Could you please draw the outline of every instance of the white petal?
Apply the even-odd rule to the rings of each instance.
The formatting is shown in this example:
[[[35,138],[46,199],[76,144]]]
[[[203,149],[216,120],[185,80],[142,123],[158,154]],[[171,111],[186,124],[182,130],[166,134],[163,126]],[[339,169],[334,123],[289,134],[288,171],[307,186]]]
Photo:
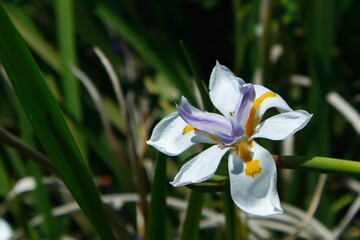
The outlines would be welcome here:
[[[147,141],[147,143],[155,148],[160,151],[170,156],[175,156],[180,154],[192,146],[197,143],[215,143],[206,134],[201,131],[196,130],[187,132],[186,134],[183,134],[183,130],[188,124],[181,118],[177,112],[175,112],[170,114],[160,121],[155,127],[152,133],[150,140]]]
[[[206,180],[212,176],[215,172],[224,154],[226,153],[227,149],[221,149],[218,145],[214,145],[199,154],[191,160],[184,164],[177,175],[175,176],[174,181],[170,183],[176,187],[185,185],[193,183],[197,183],[202,182]]]
[[[265,138],[273,140],[282,140],[294,134],[298,131],[302,129],[311,119],[312,115],[307,112],[303,110],[297,110],[276,115],[267,119],[258,125],[255,131],[257,133],[252,136],[252,138]]]
[[[251,214],[263,216],[282,213],[282,211],[276,187],[277,176],[275,163],[270,153],[255,142],[253,142],[252,153],[253,151],[253,159],[259,160],[259,164],[262,169],[261,173],[253,177],[244,175],[246,166],[242,159],[234,153],[230,154],[228,163],[229,171],[231,194],[232,198],[239,208],[246,212]]]
[[[232,113],[235,109],[242,96],[241,90],[241,86],[246,83],[241,79],[236,77],[229,69],[222,65],[217,61],[215,66],[212,71],[210,79],[209,88],[210,92],[209,93],[211,100],[214,105],[224,116],[229,117],[231,111]]]
[[[0,239],[3,240],[8,240],[13,238],[14,236],[13,230],[11,228],[7,221],[2,218],[0,218]]]
[[[284,112],[293,111],[281,96],[275,93],[277,95],[274,97],[269,97],[264,100],[259,106],[257,112],[261,118],[264,114],[269,108],[276,107],[280,112]],[[255,101],[261,96],[267,92],[269,92],[273,93],[272,91],[260,85],[254,85],[255,91],[256,92]]]

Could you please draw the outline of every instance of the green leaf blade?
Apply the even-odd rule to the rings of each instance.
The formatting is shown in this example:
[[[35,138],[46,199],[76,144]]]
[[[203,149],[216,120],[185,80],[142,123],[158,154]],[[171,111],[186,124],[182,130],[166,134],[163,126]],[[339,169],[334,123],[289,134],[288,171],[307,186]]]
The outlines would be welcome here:
[[[105,214],[98,192],[92,180],[92,177],[85,165],[80,152],[71,134],[59,107],[46,85],[43,77],[24,42],[15,28],[5,11],[2,4],[0,4],[0,30],[5,37],[0,38],[0,60],[27,115],[37,136],[62,179],[89,220],[93,225],[102,239],[114,239],[114,236],[107,220]]]
[[[166,205],[167,186],[168,184],[166,176],[166,162],[167,160],[165,155],[159,152],[157,157],[153,183],[152,182],[151,196],[152,196],[151,200],[149,216],[148,223],[148,240],[166,240],[166,209],[167,203]]]

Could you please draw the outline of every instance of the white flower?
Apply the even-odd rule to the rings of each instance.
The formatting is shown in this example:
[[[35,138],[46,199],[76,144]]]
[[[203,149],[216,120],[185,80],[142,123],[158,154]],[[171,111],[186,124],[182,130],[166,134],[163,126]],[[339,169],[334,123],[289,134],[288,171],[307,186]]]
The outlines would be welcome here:
[[[230,70],[217,62],[212,72],[209,85],[211,101],[222,115],[214,113],[204,112],[190,105],[184,96],[181,100],[181,104],[177,107],[177,111],[166,116],[154,129],[150,139],[146,143],[166,154],[172,156],[178,155],[197,143],[210,143],[214,144],[183,165],[171,184],[176,187],[205,181],[213,175],[226,152],[230,151],[228,162],[231,196],[239,208],[248,213],[265,216],[282,212],[276,186],[277,176],[275,164],[271,154],[265,149],[255,142],[254,138],[265,138],[273,140],[282,140],[294,134],[308,123],[312,115],[302,110],[293,111],[281,97],[263,86],[246,83],[241,79],[236,77]],[[277,108],[281,113],[260,122],[266,110],[273,107]]]

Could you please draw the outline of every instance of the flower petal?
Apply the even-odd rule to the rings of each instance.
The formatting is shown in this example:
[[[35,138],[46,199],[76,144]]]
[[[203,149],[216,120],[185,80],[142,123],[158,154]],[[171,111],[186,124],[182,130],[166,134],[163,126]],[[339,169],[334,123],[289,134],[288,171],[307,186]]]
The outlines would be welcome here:
[[[221,142],[222,143],[226,145],[230,145],[234,142],[235,138],[236,137],[232,135],[228,135],[223,133],[216,130],[215,129],[215,134],[216,136]]]
[[[236,108],[234,115],[234,117],[241,126],[245,126],[246,123],[249,116],[250,110],[253,104],[255,97],[255,92],[254,85],[250,84],[244,84],[243,87],[243,95],[241,100]]]
[[[5,220],[6,219],[0,218],[0,239],[13,239],[14,235],[15,235],[11,227],[10,228],[10,224]]]
[[[179,172],[175,177],[173,182],[170,183],[176,187],[185,185],[193,183],[197,183],[202,182],[206,180],[212,176],[215,172],[221,160],[221,159],[228,149],[221,149],[218,145],[214,145],[199,154],[191,160],[183,165]]]
[[[260,119],[269,108],[275,107],[281,112],[285,112],[292,111],[292,110],[282,97],[275,93],[277,95],[274,97],[269,97],[263,100],[259,106],[257,110],[258,116],[260,116]],[[255,91],[256,92],[255,101],[259,98],[264,94],[268,92],[274,93],[272,91],[260,85],[254,85]]]
[[[193,127],[197,129],[205,131],[209,133],[215,134],[215,131],[221,132],[228,135],[232,134],[232,128],[231,124],[229,120],[223,116],[219,114],[204,112],[190,105],[185,97],[181,97],[181,105],[176,106],[179,114],[183,119],[186,122]]]
[[[261,168],[261,172],[254,177],[245,175],[245,171],[246,165],[240,157],[233,152],[229,157],[228,162],[230,182],[231,195],[234,201],[239,208],[248,213],[263,216],[280,213],[282,213],[282,211],[276,187],[277,176],[275,163],[270,153],[254,141],[251,150],[253,153],[252,160],[259,160],[259,164]]]
[[[256,128],[255,132],[257,133],[252,136],[252,138],[265,138],[273,140],[282,140],[294,134],[298,131],[302,129],[311,119],[312,115],[307,112],[303,110],[297,110],[276,115],[267,119],[259,124]]]
[[[147,143],[155,148],[160,151],[170,156],[175,156],[180,154],[196,143],[214,143],[207,134],[197,130],[189,131],[183,135],[184,128],[189,125],[181,118],[177,112],[175,112],[170,114],[160,121],[155,127],[150,138]]]
[[[216,66],[214,67],[210,77],[209,90],[210,90],[209,94],[211,100],[214,105],[224,116],[229,117],[230,113],[234,111],[236,106],[240,100],[242,95],[241,86],[246,83],[242,79],[238,78],[226,67],[222,65],[216,60]]]

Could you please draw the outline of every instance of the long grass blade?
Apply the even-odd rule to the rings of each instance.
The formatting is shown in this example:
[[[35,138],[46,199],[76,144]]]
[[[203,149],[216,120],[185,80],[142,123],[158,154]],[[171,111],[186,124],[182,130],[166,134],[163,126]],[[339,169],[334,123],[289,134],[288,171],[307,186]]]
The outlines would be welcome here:
[[[237,229],[238,223],[238,218],[237,209],[235,209],[235,205],[230,195],[230,191],[226,191],[222,193],[222,199],[225,217],[225,232],[226,238],[227,240],[246,239],[244,238],[239,238],[239,230]]]
[[[47,157],[28,146],[26,144],[6,130],[1,127],[0,128],[0,142],[1,142],[10,146],[15,149],[24,156],[28,157],[28,158],[33,160],[43,167],[47,169],[52,172],[56,172],[52,164]]]
[[[30,171],[34,176],[36,183],[36,188],[34,192],[33,193],[36,204],[36,205],[39,210],[43,215],[45,219],[44,223],[46,236],[47,236],[51,239],[55,240],[60,238],[61,226],[60,228],[59,223],[53,215],[52,216],[51,209],[51,204],[45,188],[43,184],[41,179],[42,177],[42,173],[39,167],[35,163],[31,162],[29,162],[29,167]]]
[[[55,167],[57,171],[79,205],[102,239],[115,239],[105,214],[104,209],[97,190],[93,182],[89,171],[85,165],[83,159],[71,133],[59,108],[45,83],[43,76],[37,66],[28,49],[6,13],[1,3],[0,6],[0,30],[5,37],[0,38],[0,59],[6,72],[39,140]]]
[[[46,40],[38,28],[33,22],[20,8],[13,4],[6,4],[6,9],[15,25],[26,42],[33,51],[37,54],[48,64],[56,71],[60,73],[62,70],[62,68],[59,55],[53,46],[49,43]]]
[[[202,209],[204,201],[204,195],[206,195],[202,192],[196,191],[191,191],[191,193],[189,203],[186,214],[186,217],[184,222],[182,231],[181,240],[194,240],[199,239],[199,229],[201,214]]]
[[[159,152],[156,162],[154,177],[151,190],[151,200],[149,213],[148,224],[148,233],[147,235],[149,240],[166,240],[166,202],[167,186],[168,184],[166,176],[166,159],[165,155]]]
[[[58,38],[60,53],[62,67],[63,71],[62,78],[62,83],[64,94],[65,108],[80,122],[82,117],[81,111],[81,107],[79,91],[79,84],[72,72],[70,67],[76,64],[75,37],[74,15],[73,17],[74,8],[72,0],[57,0],[56,4],[57,16]]]

